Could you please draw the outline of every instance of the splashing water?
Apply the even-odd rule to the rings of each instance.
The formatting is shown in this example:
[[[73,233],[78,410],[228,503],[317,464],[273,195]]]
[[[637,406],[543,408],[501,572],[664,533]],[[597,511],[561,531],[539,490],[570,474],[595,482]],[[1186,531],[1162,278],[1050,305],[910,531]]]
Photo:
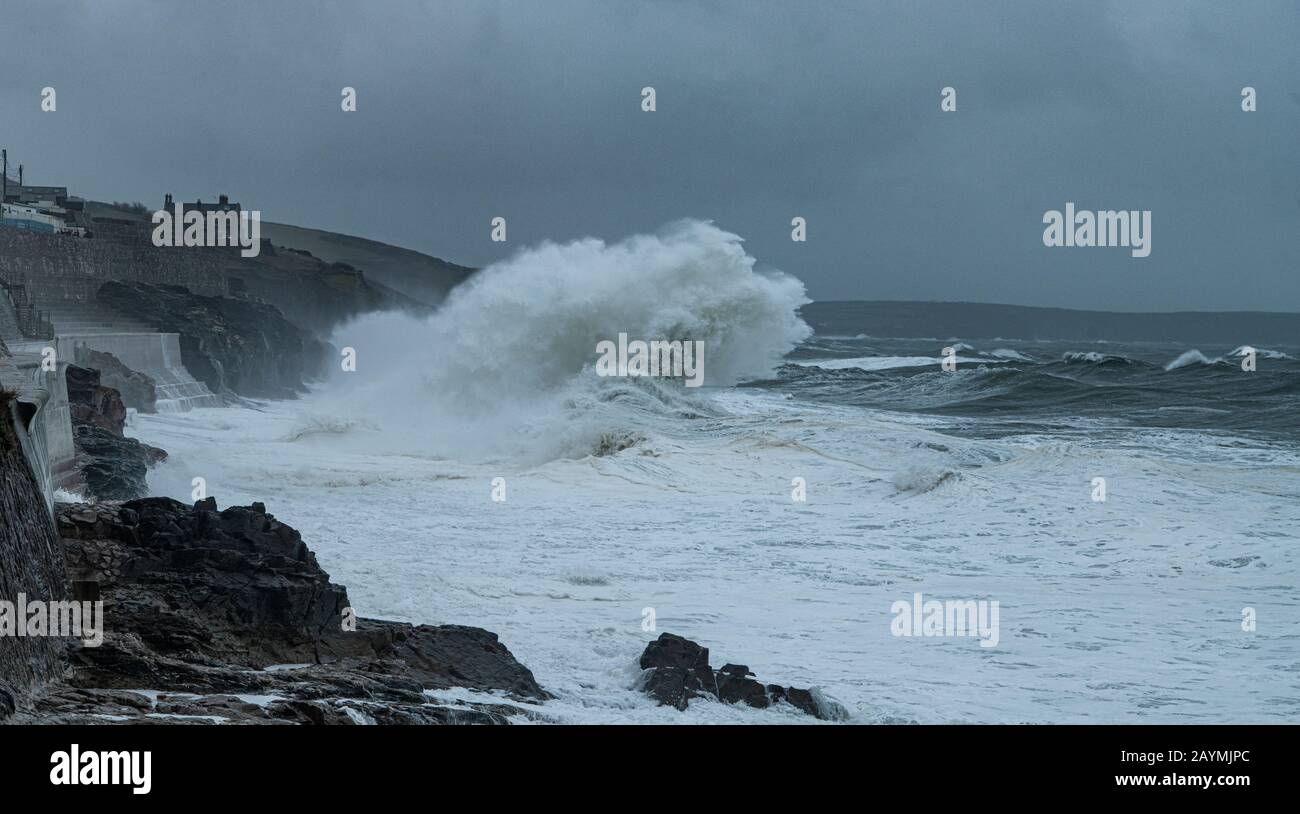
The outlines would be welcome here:
[[[426,320],[393,313],[365,316],[337,330],[331,341],[357,351],[357,372],[339,373],[309,404],[313,411],[352,414],[353,420],[310,418],[311,423],[353,427],[358,413],[386,439],[405,448],[469,459],[503,455],[544,459],[587,454],[600,439],[632,429],[634,411],[693,413],[706,409],[672,380],[605,379],[595,376],[596,344],[625,333],[632,339],[703,340],[705,385],[723,386],[772,373],[784,354],[812,333],[795,311],[808,301],[801,281],[779,272],[760,272],[738,237],[703,221],[682,221],[652,235],[638,235],[615,244],[588,238],[565,244],[545,243],[483,270],[453,293],[440,311]]]

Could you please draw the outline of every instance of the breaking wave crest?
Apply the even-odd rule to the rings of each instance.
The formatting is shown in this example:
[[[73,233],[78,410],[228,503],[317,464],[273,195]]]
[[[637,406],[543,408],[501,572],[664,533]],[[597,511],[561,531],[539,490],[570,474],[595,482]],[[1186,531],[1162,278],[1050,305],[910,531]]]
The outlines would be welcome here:
[[[1119,354],[1106,354],[1094,351],[1086,352],[1066,352],[1061,359],[1067,363],[1083,363],[1104,365],[1133,364],[1133,360]]]
[[[1237,361],[1246,356],[1253,350],[1258,358],[1273,360],[1291,360],[1290,356],[1283,352],[1248,346],[1240,346],[1222,357],[1209,358],[1197,349],[1188,350],[1180,355],[1165,366],[1166,372],[1195,365],[1235,365]]]
[[[683,220],[654,235],[638,235],[612,245],[591,237],[565,244],[544,243],[484,269],[456,289],[438,312],[426,319],[395,313],[367,315],[335,331],[332,343],[356,350],[356,372],[336,374],[309,404],[314,411],[361,414],[380,428],[370,442],[387,439],[409,450],[468,459],[522,456],[538,460],[608,451],[609,439],[627,437],[651,416],[672,417],[709,414],[707,402],[672,380],[604,378],[595,375],[596,343],[626,333],[631,339],[703,340],[705,386],[726,386],[771,374],[784,355],[812,333],[795,311],[808,302],[802,282],[786,273],[758,271],[739,237],[704,222]]]

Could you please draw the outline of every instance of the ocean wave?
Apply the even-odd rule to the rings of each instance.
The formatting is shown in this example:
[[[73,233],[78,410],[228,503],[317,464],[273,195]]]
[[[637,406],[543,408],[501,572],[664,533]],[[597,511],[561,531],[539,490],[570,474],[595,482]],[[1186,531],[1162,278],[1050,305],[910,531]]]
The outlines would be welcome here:
[[[1067,352],[1063,354],[1062,361],[1069,363],[1083,363],[1104,365],[1117,364],[1135,364],[1134,360],[1122,355],[1114,354],[1105,354],[1095,351],[1085,352]]]
[[[638,235],[612,245],[592,237],[565,244],[544,243],[484,269],[453,291],[440,310],[427,320],[394,313],[363,316],[333,332],[333,344],[356,349],[356,372],[335,374],[319,396],[334,409],[359,412],[382,427],[394,444],[416,444],[463,459],[580,457],[610,449],[609,440],[643,428],[648,416],[681,417],[707,412],[697,392],[669,379],[599,377],[595,373],[596,344],[624,333],[633,339],[703,341],[704,385],[725,386],[770,375],[789,351],[813,333],[796,312],[808,300],[802,282],[784,273],[759,271],[737,236],[701,221],[682,221],[654,235]]]
[[[1033,358],[1013,349],[1001,348],[991,351],[989,355],[996,358],[1009,360],[1031,362],[1035,361]]]
[[[791,363],[801,367],[814,367],[829,370],[857,369],[870,372],[904,368],[937,367],[945,361],[945,357],[910,356],[873,356],[838,359],[802,360]],[[956,364],[999,364],[1010,360],[1001,358],[967,357],[955,356]]]
[[[1253,350],[1258,358],[1273,359],[1293,359],[1290,355],[1284,352],[1249,346],[1240,346],[1226,355],[1232,357],[1243,357],[1247,355],[1248,351]]]
[[[1164,369],[1170,371],[1195,365],[1221,365],[1236,366],[1239,359],[1244,358],[1249,350],[1253,350],[1258,358],[1274,360],[1290,360],[1291,356],[1283,352],[1248,346],[1241,346],[1223,356],[1211,358],[1205,355],[1197,349],[1188,350],[1167,364]]]

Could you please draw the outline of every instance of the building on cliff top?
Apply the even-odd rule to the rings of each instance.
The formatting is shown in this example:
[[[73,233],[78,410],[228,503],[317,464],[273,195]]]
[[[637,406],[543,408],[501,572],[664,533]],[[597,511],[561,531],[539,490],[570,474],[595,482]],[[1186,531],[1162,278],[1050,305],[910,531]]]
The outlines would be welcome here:
[[[205,215],[209,212],[241,212],[241,205],[237,203],[232,203],[227,195],[220,194],[217,203],[204,203],[201,199],[191,203],[185,202],[181,204],[182,217],[193,210]],[[164,200],[163,209],[170,212],[174,210],[175,204],[172,194],[167,193]]]
[[[8,174],[6,154],[3,168],[0,172],[3,184],[0,188],[0,227],[18,228],[39,233],[70,234],[86,237],[84,213],[84,200],[68,194],[68,187],[31,185],[24,184],[20,165],[18,179],[11,178]]]

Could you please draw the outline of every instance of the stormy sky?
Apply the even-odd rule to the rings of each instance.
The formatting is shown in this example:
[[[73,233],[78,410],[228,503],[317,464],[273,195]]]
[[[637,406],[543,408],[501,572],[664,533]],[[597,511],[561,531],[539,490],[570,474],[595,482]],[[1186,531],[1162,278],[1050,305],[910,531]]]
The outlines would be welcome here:
[[[959,300],[1120,310],[1241,309],[1300,311],[1300,6],[1292,2],[937,2],[765,3],[752,0],[558,0],[211,3],[21,0],[0,9],[0,145],[27,168],[27,182],[67,185],[84,197],[160,204],[165,191],[189,200],[225,192],[274,221],[361,235],[470,265],[485,265],[529,243],[589,236],[617,239],[685,217],[708,219],[742,236],[760,264],[794,273],[817,299]],[[1046,248],[1042,214],[1069,201],[1084,209],[1151,209],[1153,252],[1140,260],[1121,248]],[[490,242],[490,219],[507,217],[509,243]],[[344,85],[358,89],[358,112],[339,109]],[[57,90],[57,111],[40,111],[40,92],[47,85]],[[1258,111],[1241,111],[1241,87],[1257,88]],[[808,219],[808,242],[789,239],[794,216]],[[957,89],[957,112],[940,112],[942,87]],[[657,111],[640,110],[644,85],[657,89]]]

